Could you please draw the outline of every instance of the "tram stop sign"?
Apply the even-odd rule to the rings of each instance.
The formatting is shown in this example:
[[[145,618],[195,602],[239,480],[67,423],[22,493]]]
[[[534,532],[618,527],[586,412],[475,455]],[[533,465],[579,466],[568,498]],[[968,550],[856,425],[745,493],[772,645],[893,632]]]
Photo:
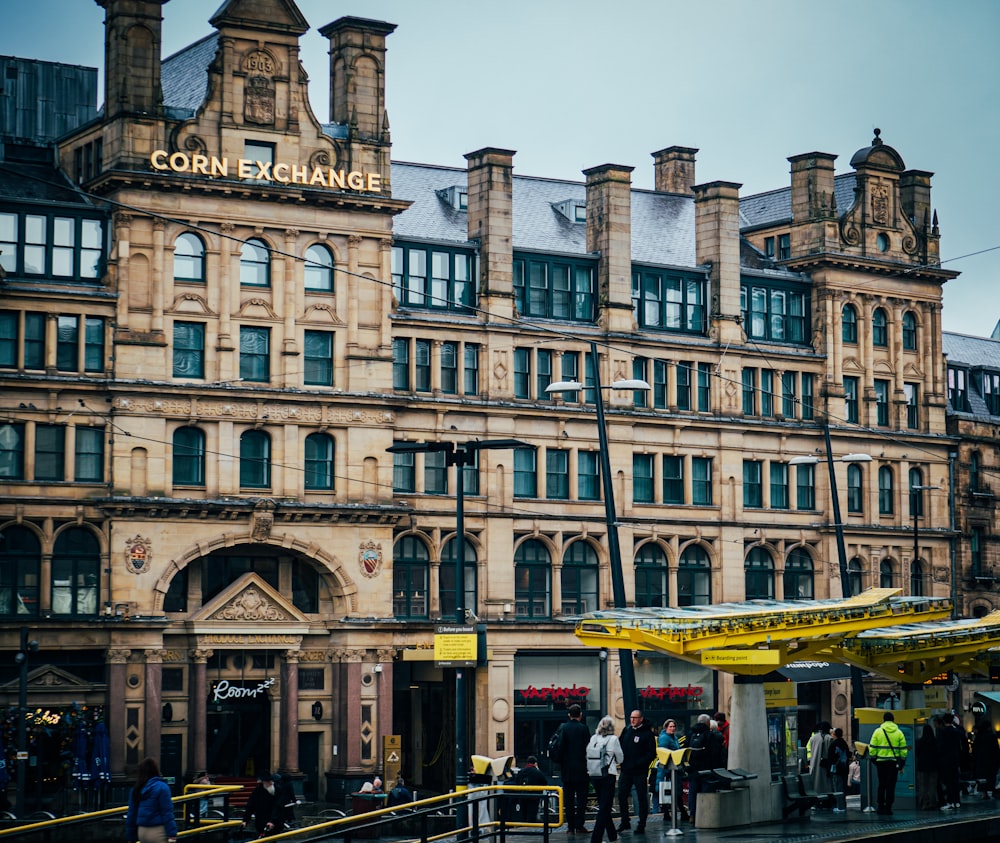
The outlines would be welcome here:
[[[478,639],[476,627],[472,625],[459,625],[440,625],[435,628],[434,643],[434,663],[436,667],[476,667],[478,658]]]

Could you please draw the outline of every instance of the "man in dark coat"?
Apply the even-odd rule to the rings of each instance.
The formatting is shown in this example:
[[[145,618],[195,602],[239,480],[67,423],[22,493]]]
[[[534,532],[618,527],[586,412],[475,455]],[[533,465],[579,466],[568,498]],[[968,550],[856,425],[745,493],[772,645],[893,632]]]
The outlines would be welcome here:
[[[630,723],[625,728],[619,738],[624,756],[618,780],[618,797],[620,816],[619,832],[630,831],[629,804],[632,788],[636,791],[638,821],[636,833],[644,833],[649,809],[648,784],[650,765],[656,757],[656,738],[651,723],[644,718],[640,711],[636,710],[630,714]]]
[[[531,755],[526,758],[525,766],[519,769],[513,780],[513,785],[530,786],[543,786],[548,784],[547,778],[537,766],[537,756]],[[538,811],[541,795],[524,792],[514,794],[520,809],[516,817],[525,822],[536,822],[538,817]]]
[[[273,815],[276,797],[273,779],[270,773],[265,772],[260,775],[256,786],[247,801],[241,827],[245,829],[252,816],[254,818],[255,826],[258,836],[263,835]]]
[[[557,762],[560,766],[566,813],[569,833],[590,833],[585,827],[586,809],[590,783],[586,763],[586,751],[590,738],[590,731],[582,719],[582,708],[577,704],[571,704],[567,710],[568,720],[559,727],[559,747],[556,757],[550,757],[551,761]]]

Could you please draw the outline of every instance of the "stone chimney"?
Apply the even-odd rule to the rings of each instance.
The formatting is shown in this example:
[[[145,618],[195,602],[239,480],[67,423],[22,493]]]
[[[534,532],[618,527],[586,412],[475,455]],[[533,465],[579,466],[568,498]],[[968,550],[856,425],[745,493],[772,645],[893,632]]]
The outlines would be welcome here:
[[[914,228],[924,239],[926,254],[923,259],[926,262],[936,263],[940,258],[940,239],[936,216],[933,213],[931,203],[931,179],[934,173],[918,170],[907,170],[900,175],[900,206],[905,216],[910,219]]]
[[[484,308],[489,312],[513,318],[513,157],[516,151],[494,148],[484,148],[465,155],[468,171],[467,197],[468,233],[469,240],[478,241],[480,254],[478,288]]]
[[[599,253],[598,276],[598,318],[606,332],[629,331],[634,329],[631,298],[631,175],[633,167],[621,165],[606,164],[583,171],[586,181],[586,238],[588,251]]]
[[[739,326],[740,306],[740,239],[739,190],[742,184],[720,181],[694,186],[696,241],[696,260],[698,264],[710,266],[709,319],[718,326],[718,343],[742,342],[742,332]]]
[[[693,189],[695,182],[695,156],[699,149],[677,146],[671,146],[651,154],[654,159],[655,187],[656,192],[665,192],[693,196]]]
[[[162,111],[161,66],[162,26],[162,5],[169,0],[96,0],[105,11],[105,81],[104,120],[108,121],[122,114],[160,116]]]
[[[793,223],[799,223],[831,216],[831,211],[834,194],[834,166],[837,156],[819,152],[811,152],[787,158],[791,165],[791,198]]]

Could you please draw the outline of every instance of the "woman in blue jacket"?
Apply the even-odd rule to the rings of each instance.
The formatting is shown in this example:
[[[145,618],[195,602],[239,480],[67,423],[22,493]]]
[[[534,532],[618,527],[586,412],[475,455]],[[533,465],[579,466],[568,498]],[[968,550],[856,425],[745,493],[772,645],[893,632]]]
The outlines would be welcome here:
[[[130,795],[126,824],[127,843],[175,843],[178,833],[170,790],[165,781],[160,777],[157,762],[152,758],[146,758],[139,764],[137,782]]]

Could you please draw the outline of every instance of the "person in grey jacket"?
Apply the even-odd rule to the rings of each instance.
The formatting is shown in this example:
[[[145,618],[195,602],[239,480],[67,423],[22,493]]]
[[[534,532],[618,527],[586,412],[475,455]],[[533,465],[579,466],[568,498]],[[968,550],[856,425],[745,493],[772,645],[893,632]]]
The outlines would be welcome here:
[[[597,797],[597,814],[589,843],[602,843],[606,831],[610,841],[616,841],[618,837],[612,817],[616,780],[620,765],[624,757],[619,739],[615,734],[614,719],[606,714],[599,723],[587,747],[587,769]]]

